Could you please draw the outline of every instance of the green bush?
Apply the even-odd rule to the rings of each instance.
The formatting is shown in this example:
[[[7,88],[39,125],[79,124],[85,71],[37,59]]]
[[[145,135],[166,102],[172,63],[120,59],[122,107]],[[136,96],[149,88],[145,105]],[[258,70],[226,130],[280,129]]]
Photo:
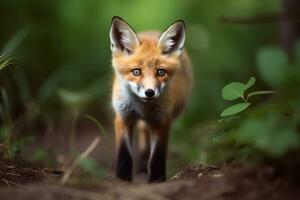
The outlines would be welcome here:
[[[300,104],[300,93],[298,92],[300,84],[300,64],[299,59],[290,63],[283,52],[278,48],[273,47],[260,49],[257,56],[257,64],[260,77],[271,89],[276,89],[276,94],[272,90],[264,91],[246,92],[250,87],[254,87],[255,79],[253,77],[245,84],[238,82],[231,83],[225,86],[222,91],[222,97],[226,100],[234,101],[240,98],[243,102],[239,102],[224,110],[221,114],[222,119],[212,132],[204,138],[203,143],[205,153],[202,158],[207,162],[223,162],[237,160],[248,162],[264,162],[268,160],[278,161],[291,154],[300,154],[300,122],[299,118]],[[254,97],[262,94],[273,94],[270,96],[263,96],[255,98]]]

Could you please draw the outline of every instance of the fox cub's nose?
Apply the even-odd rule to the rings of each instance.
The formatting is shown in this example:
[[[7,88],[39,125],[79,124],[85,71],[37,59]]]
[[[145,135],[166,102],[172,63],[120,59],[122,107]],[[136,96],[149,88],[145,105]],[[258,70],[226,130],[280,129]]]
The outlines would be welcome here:
[[[153,97],[155,93],[155,91],[151,89],[147,89],[145,92],[145,95],[150,98],[151,97]]]

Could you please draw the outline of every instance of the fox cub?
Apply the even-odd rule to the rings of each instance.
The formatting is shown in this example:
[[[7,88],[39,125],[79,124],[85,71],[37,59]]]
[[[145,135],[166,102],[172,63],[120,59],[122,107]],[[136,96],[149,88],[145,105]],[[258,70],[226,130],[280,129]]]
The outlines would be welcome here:
[[[166,162],[169,131],[172,123],[184,108],[190,95],[192,88],[192,68],[187,54],[183,48],[185,41],[185,25],[183,21],[177,21],[170,25],[163,33],[155,32],[144,32],[137,34],[121,17],[113,17],[110,30],[110,37],[112,56],[112,63],[115,73],[113,86],[112,101],[114,110],[116,115],[115,120],[115,133],[117,157],[116,170],[116,176],[121,179],[127,181],[132,181],[133,171],[133,161],[131,148],[133,129],[137,127],[140,143],[141,156],[139,169],[147,173],[149,182],[157,182],[166,180]]]

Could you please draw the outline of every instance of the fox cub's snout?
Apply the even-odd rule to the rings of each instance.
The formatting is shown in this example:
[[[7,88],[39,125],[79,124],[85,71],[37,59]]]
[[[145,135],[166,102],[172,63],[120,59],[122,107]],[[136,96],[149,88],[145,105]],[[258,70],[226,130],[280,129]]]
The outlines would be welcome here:
[[[142,141],[140,146],[141,158],[139,161],[139,169],[148,173],[149,182],[160,181],[165,180],[165,165],[167,152],[168,134],[171,125],[174,120],[181,112],[185,106],[192,87],[192,75],[191,66],[187,55],[183,48],[185,41],[185,25],[183,21],[177,21],[173,23],[162,33],[156,32],[144,32],[137,34],[121,17],[113,17],[109,35],[110,37],[112,56],[112,64],[115,72],[112,101],[116,116],[115,120],[116,142],[117,157],[116,176],[124,180],[132,181],[133,160],[131,153],[131,148],[132,134],[134,127],[138,128],[138,135]]]

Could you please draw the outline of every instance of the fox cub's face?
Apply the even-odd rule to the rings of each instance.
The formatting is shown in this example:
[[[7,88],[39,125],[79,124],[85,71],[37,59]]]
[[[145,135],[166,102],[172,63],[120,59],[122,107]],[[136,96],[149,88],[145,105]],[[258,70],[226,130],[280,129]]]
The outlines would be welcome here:
[[[155,33],[142,34],[138,36],[130,26],[122,19],[118,17],[113,17],[110,31],[111,51],[112,49],[113,58],[112,63],[118,79],[136,95],[143,100],[154,98],[158,98],[162,94],[180,65],[180,56],[183,49],[185,38],[184,21],[178,21],[169,26],[166,31],[162,33],[160,37]]]

